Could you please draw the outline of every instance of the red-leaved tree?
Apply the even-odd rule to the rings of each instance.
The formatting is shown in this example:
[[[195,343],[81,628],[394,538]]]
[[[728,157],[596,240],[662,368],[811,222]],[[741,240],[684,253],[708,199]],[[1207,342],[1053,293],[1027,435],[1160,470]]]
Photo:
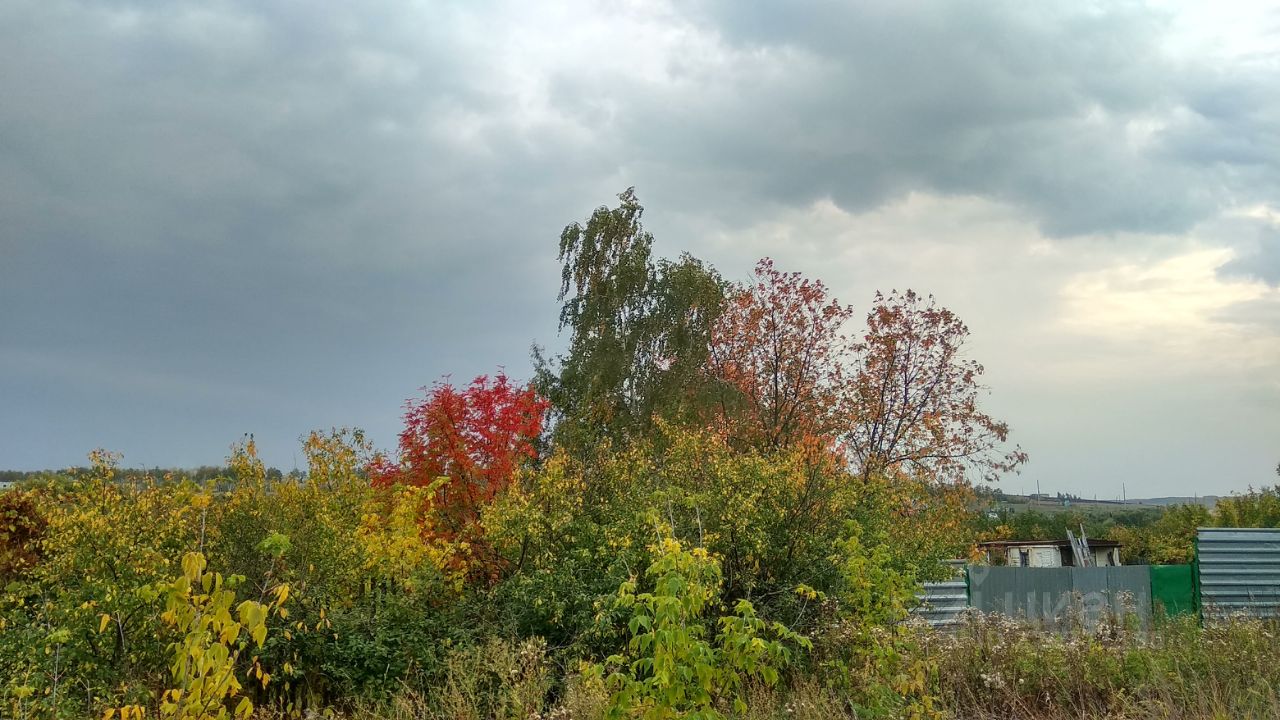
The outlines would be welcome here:
[[[405,427],[399,436],[399,462],[379,462],[369,468],[374,484],[386,486],[397,483],[425,487],[444,477],[438,500],[443,522],[450,536],[464,535],[474,528],[482,508],[511,483],[520,465],[536,456],[536,444],[548,405],[530,386],[513,384],[502,372],[493,377],[481,376],[461,390],[447,381],[436,382],[427,392],[425,399],[407,401],[404,417]]]

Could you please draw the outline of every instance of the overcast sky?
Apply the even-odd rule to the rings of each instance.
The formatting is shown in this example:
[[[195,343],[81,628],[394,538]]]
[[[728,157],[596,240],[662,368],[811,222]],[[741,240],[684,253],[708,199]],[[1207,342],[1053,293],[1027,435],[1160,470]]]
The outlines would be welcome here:
[[[403,400],[446,373],[461,380],[500,368],[527,378],[531,342],[556,348],[559,229],[635,185],[660,254],[695,253],[733,280],[746,278],[758,256],[821,278],[863,313],[876,289],[916,288],[957,312],[971,328],[970,356],[986,365],[990,410],[1008,422],[1032,461],[1004,489],[1119,496],[1223,493],[1274,482],[1280,455],[1280,13],[1264,4],[1025,2],[357,2],[10,0],[0,3],[0,467],[30,469],[78,464],[98,445],[123,452],[125,465],[217,465],[241,433],[254,432],[269,464],[293,468],[301,434],[318,427],[361,425],[382,448],[394,445]]]

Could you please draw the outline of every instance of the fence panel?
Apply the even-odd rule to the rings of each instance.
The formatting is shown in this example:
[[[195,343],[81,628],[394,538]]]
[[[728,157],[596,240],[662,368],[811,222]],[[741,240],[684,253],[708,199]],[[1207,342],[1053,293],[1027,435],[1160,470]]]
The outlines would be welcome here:
[[[997,613],[1024,618],[1030,621],[1047,621],[1054,625],[1067,606],[1059,607],[1060,602],[1070,602],[1071,584],[1071,568],[1036,568],[972,566],[970,570],[970,590],[971,606],[985,613]]]
[[[1000,613],[1021,618],[1050,627],[1060,627],[1068,623],[1072,614],[1077,614],[1087,628],[1093,628],[1105,612],[1125,613],[1134,612],[1144,626],[1150,619],[1150,578],[1146,567],[1034,568],[970,566],[970,606],[986,613]],[[1124,596],[1130,596],[1129,605],[1124,604]]]
[[[1192,565],[1168,565],[1166,566],[1150,566],[1152,603],[1164,617],[1172,617],[1176,615],[1192,613],[1197,610],[1195,587],[1195,578]]]
[[[1196,544],[1200,603],[1205,619],[1219,619],[1238,612],[1256,617],[1280,618],[1280,529],[1198,528]]]
[[[1152,617],[1151,584],[1150,566],[1112,566],[1098,569],[1105,570],[1107,578],[1107,586],[1113,610],[1119,617],[1132,612],[1145,627]]]
[[[914,615],[924,618],[934,628],[953,626],[959,622],[961,613],[969,606],[968,587],[964,565],[960,563],[952,563],[955,568],[955,572],[952,578],[944,581],[924,583],[922,593],[916,597],[921,601],[912,611]]]

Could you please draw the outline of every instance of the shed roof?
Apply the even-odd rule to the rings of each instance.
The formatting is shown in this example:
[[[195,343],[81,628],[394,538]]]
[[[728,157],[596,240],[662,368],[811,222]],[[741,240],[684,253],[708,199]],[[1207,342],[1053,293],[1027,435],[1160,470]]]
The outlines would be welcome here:
[[[1070,548],[1070,543],[1067,539],[1055,540],[1006,540],[990,541],[978,543],[978,547],[991,548],[1039,546],[1062,548]],[[1092,548],[1110,548],[1121,547],[1122,543],[1113,540],[1095,539],[1088,539],[1088,545]]]

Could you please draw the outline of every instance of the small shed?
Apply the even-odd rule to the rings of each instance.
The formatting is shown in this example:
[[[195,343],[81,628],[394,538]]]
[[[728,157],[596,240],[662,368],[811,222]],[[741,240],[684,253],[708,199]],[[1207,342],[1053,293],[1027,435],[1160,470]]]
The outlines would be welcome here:
[[[984,556],[988,564],[1016,567],[1072,567],[1076,564],[1070,540],[1051,540],[993,541],[978,544],[979,550]],[[1120,566],[1120,543],[1115,541],[1090,539],[1088,543],[1094,567]]]

